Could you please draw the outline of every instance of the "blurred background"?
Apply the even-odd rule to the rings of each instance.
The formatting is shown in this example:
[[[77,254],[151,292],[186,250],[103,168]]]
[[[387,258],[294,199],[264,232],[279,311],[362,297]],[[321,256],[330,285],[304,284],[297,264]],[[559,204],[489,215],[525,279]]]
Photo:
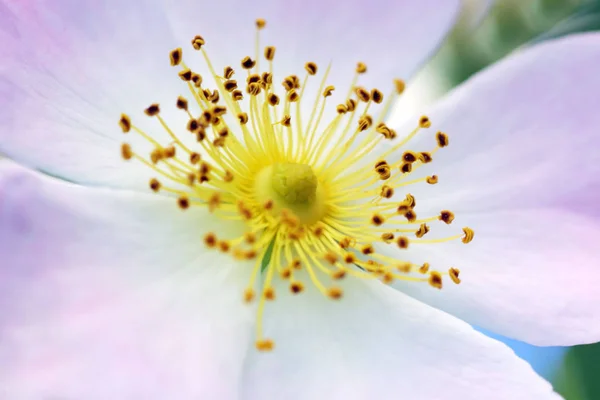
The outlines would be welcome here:
[[[600,0],[464,0],[464,10],[457,25],[448,40],[408,85],[401,107],[408,117],[445,94],[475,73],[510,53],[526,46],[572,33],[600,30]],[[483,332],[506,343],[521,357],[527,360],[538,373],[552,382],[556,390],[567,400],[600,400],[600,344],[570,347],[541,348]]]

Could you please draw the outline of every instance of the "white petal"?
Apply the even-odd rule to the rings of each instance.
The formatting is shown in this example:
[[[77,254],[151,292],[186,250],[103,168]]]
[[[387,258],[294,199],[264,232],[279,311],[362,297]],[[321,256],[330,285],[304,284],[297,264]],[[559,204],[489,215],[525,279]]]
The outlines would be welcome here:
[[[4,127],[0,143],[0,151],[21,162],[68,180],[89,184],[117,187],[144,187],[148,171],[134,166],[122,171],[118,148],[121,140],[133,142],[135,151],[145,154],[148,145],[134,135],[121,136],[117,122],[121,112],[130,114],[135,124],[165,145],[172,140],[156,120],[145,117],[141,111],[153,102],[162,103],[164,117],[175,132],[185,131],[186,115],[173,107],[176,97],[188,91],[168,62],[168,51],[181,45],[185,50],[184,57],[195,71],[206,73],[191,48],[190,40],[199,30],[211,35],[206,46],[218,61],[218,72],[226,63],[236,66],[243,56],[253,53],[253,34],[245,35],[244,25],[252,31],[254,12],[270,17],[281,32],[294,32],[295,41],[291,42],[275,32],[274,41],[285,60],[290,60],[295,69],[275,69],[276,74],[302,73],[303,63],[310,59],[319,62],[322,70],[333,59],[343,67],[329,81],[345,91],[357,61],[370,62],[369,86],[390,81],[391,76],[407,77],[419,66],[438,44],[452,24],[459,4],[459,0],[393,3],[383,2],[377,5],[357,0],[342,7],[324,7],[322,2],[286,4],[206,3],[144,1],[133,4],[110,0],[91,3],[72,1],[31,6],[13,2],[4,4],[0,11],[0,21],[8,21],[0,31],[0,39],[8,45],[2,49],[3,63],[0,72],[0,97],[7,106],[0,109],[0,120]],[[391,59],[383,50],[391,40],[398,51]],[[320,45],[324,35],[339,37],[328,47]],[[238,33],[247,40],[249,47],[241,53]],[[174,41],[166,20],[167,16],[178,35]],[[307,11],[307,16],[296,18],[300,11]]]
[[[428,196],[421,201],[422,206],[434,209],[451,204],[456,211],[488,211],[493,208],[517,208],[564,205],[573,199],[578,202],[599,199],[600,158],[596,151],[600,116],[595,110],[600,104],[597,94],[600,84],[594,65],[600,58],[600,33],[576,35],[545,43],[518,52],[474,77],[449,95],[429,113],[433,127],[419,135],[416,146],[423,149],[436,147],[432,136],[439,129],[449,134],[450,145],[436,153],[432,163],[418,170],[420,174],[437,173],[441,182],[434,186],[425,186]]]
[[[263,18],[268,22],[263,32],[262,46],[276,45],[275,71],[280,77],[277,84],[288,74],[305,75],[304,64],[308,61],[315,61],[323,72],[330,61],[333,66],[329,81],[345,94],[358,61],[367,63],[368,71],[361,83],[368,79],[367,88],[376,86],[383,90],[391,87],[392,78],[408,79],[435,50],[452,27],[461,5],[459,0],[383,1],[353,0],[342,2],[325,2],[317,0],[296,0],[281,2],[232,0],[201,4],[194,0],[166,1],[167,10],[175,32],[183,43],[188,43],[194,35],[201,34],[207,41],[207,50],[216,58],[219,69],[228,64],[239,69],[239,62],[246,54],[254,58],[255,50],[255,18]],[[260,55],[261,63],[265,63],[261,46]]]
[[[409,254],[417,262],[432,261],[432,266],[443,270],[453,266],[461,269],[462,284],[438,292],[422,286],[402,285],[402,290],[475,324],[504,335],[540,345],[568,345],[600,341],[600,309],[591,305],[600,303],[600,246],[596,243],[600,233],[600,214],[596,208],[600,201],[599,105],[600,80],[596,66],[600,60],[600,34],[585,34],[572,36],[521,51],[478,75],[454,92],[431,113],[432,131],[443,130],[449,134],[450,146],[438,152],[430,166],[418,170],[420,174],[437,173],[441,183],[432,186],[408,188],[417,198],[417,214],[422,218],[448,208],[456,213],[455,231],[466,225],[475,230],[475,238],[471,244],[423,246],[421,252]],[[390,250],[393,257],[404,257],[406,253]],[[441,228],[432,224],[432,234]]]
[[[269,44],[276,47],[276,53],[273,65],[274,89],[282,99],[285,95],[280,84],[287,75],[295,74],[302,80],[307,74],[304,68],[306,62],[316,62],[318,69],[317,75],[308,79],[302,90],[301,118],[293,111],[292,120],[301,119],[304,129],[312,120],[315,133],[324,130],[337,114],[335,106],[346,101],[358,62],[367,63],[367,73],[360,75],[357,85],[367,89],[378,88],[387,96],[393,91],[393,78],[409,79],[439,46],[454,23],[460,10],[460,0],[385,1],[353,0],[342,2],[325,2],[318,0],[294,0],[281,2],[230,0],[201,4],[194,0],[164,1],[174,30],[181,43],[187,43],[198,33],[206,39],[206,49],[218,73],[228,64],[238,71],[234,77],[240,82],[240,60],[247,55],[255,59],[256,18],[265,18],[267,26],[261,32],[261,43],[257,58],[262,69],[267,69],[262,49]],[[315,102],[322,99],[322,80],[325,86],[334,85],[333,95],[327,98],[322,118],[311,119]],[[193,68],[202,71],[203,59],[188,48],[183,48]],[[341,128],[325,146],[327,152],[337,144]],[[324,73],[331,67],[326,79]]]
[[[395,258],[408,260],[418,264],[429,261],[431,268],[446,271],[453,266],[460,270],[461,283],[455,286],[448,277],[441,291],[422,283],[397,282],[394,286],[410,295],[455,315],[473,324],[500,334],[538,345],[572,345],[600,341],[600,310],[592,304],[600,304],[600,275],[598,271],[600,226],[597,220],[590,220],[574,212],[540,208],[536,209],[492,212],[457,216],[453,225],[474,227],[476,237],[467,245],[457,241],[448,244],[412,245],[407,258],[406,252],[387,247],[381,251]]]
[[[251,266],[232,261],[231,257],[207,252],[202,241],[203,233],[213,228],[223,236],[236,230],[202,211],[181,212],[172,201],[165,198],[75,186],[41,176],[5,162],[0,166],[0,252],[3,261],[0,270],[0,336],[2,343],[0,350],[0,393],[7,398],[83,398],[96,399],[119,398],[238,398],[237,385],[254,318],[253,311],[242,304],[241,297]]]
[[[124,136],[118,124],[121,113],[130,114],[135,124],[158,137],[166,135],[158,122],[145,116],[142,111],[153,102],[168,102],[173,105],[181,87],[181,81],[169,63],[168,52],[176,47],[160,4],[150,0],[132,3],[113,0],[89,2],[67,0],[59,2],[43,2],[34,6],[19,2],[9,2],[0,7],[0,21],[9,21],[0,28],[2,64],[0,70],[0,120],[2,127],[0,134],[0,152],[23,163],[72,181],[116,187],[145,186],[144,171],[133,166],[123,169],[119,149],[121,141],[135,142],[135,134]]]
[[[558,399],[550,385],[534,373],[530,366],[504,345],[481,334],[457,319],[423,304],[377,282],[348,282],[344,298],[336,302],[324,298],[315,292],[302,294],[296,299],[284,294],[267,307],[267,333],[277,342],[272,353],[251,354],[247,361],[243,391],[245,399],[383,399]]]

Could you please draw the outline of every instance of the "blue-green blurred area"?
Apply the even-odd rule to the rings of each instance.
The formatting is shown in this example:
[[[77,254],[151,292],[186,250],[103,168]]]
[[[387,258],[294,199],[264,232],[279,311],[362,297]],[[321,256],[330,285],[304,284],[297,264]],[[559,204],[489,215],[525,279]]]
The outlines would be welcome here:
[[[448,40],[412,82],[414,88],[407,102],[407,111],[432,102],[477,72],[515,50],[547,40],[574,33],[600,30],[600,0],[497,0],[493,2],[482,0],[463,0],[466,6],[460,21]],[[528,361],[539,374],[552,382],[556,390],[567,400],[600,400],[600,344],[571,347],[542,348],[483,332],[509,345],[522,358]]]
[[[570,348],[566,347],[540,347],[534,346],[515,340],[506,338],[484,330],[479,330],[491,337],[501,341],[511,347],[518,356],[528,361],[536,372],[548,380],[552,380],[560,372],[561,366]]]
[[[555,390],[562,394],[567,400],[596,400],[600,399],[600,344],[593,344],[573,347],[568,351],[560,364],[559,369],[551,380],[554,384]]]
[[[462,0],[465,5],[459,21],[449,38],[433,58],[410,82],[405,98],[400,100],[401,106],[407,115],[414,113],[431,103],[478,71],[499,60],[515,50],[541,42],[573,33],[600,30],[600,0]]]
[[[546,379],[552,382],[555,390],[568,400],[600,400],[600,344],[586,345],[570,347],[539,347],[503,337],[481,330],[487,335],[503,342],[510,346],[518,356],[528,361],[536,372]]]
[[[431,63],[432,69],[438,69],[443,66],[444,74],[449,88],[463,81],[473,74],[518,48],[576,32],[600,30],[600,0],[463,0],[466,6],[460,21],[450,38]]]

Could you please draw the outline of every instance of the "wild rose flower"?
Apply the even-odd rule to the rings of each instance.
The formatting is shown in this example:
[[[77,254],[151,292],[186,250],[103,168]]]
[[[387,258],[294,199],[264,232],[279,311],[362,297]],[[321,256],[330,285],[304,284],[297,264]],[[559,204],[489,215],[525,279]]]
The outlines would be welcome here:
[[[393,106],[409,76],[441,40],[456,14],[456,1],[319,3],[315,2],[249,3],[51,2],[33,5],[10,1],[1,4],[1,151],[24,166],[5,161],[0,166],[0,304],[0,398],[305,399],[556,398],[552,388],[504,345],[473,330],[471,324],[538,345],[568,345],[593,342],[600,338],[598,247],[598,111],[600,34],[576,35],[521,51],[479,74],[407,126],[394,125]]]

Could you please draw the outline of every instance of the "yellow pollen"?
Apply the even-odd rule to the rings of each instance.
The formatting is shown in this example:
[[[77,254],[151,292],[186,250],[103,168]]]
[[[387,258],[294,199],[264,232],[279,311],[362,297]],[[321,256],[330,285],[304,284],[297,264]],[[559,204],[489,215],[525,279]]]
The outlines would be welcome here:
[[[250,289],[246,289],[244,293],[244,301],[248,303],[252,301],[254,299],[255,295],[254,290]]]
[[[302,283],[300,282],[294,282],[290,284],[290,290],[293,294],[297,294],[301,293],[304,289],[304,287]]]
[[[309,60],[297,66],[297,75],[279,76],[276,59],[285,49],[261,45],[261,37],[267,30],[267,20],[257,19],[254,51],[217,71],[210,59],[211,43],[198,34],[185,47],[173,49],[163,61],[172,66],[182,90],[175,99],[148,99],[147,107],[136,114],[115,115],[119,130],[126,136],[136,135],[146,143],[129,140],[117,149],[125,161],[141,163],[151,171],[153,178],[145,182],[149,191],[168,198],[184,213],[198,206],[208,210],[213,218],[236,223],[245,230],[232,237],[225,229],[198,233],[197,244],[213,250],[220,257],[230,257],[251,272],[239,300],[256,306],[256,350],[264,352],[275,350],[275,340],[264,336],[263,323],[269,320],[269,304],[292,294],[298,302],[313,289],[322,295],[324,301],[344,301],[344,282],[353,279],[372,279],[381,284],[393,284],[401,280],[442,290],[444,280],[460,284],[459,269],[454,266],[431,264],[424,260],[407,261],[414,247],[425,247],[449,241],[472,242],[476,233],[469,227],[457,227],[454,235],[440,238],[434,234],[443,224],[452,230],[461,217],[446,209],[432,215],[419,209],[411,187],[437,184],[439,175],[414,174],[426,164],[435,165],[436,153],[449,146],[449,135],[441,131],[428,116],[419,117],[411,131],[397,132],[383,120],[405,89],[404,80],[390,80],[388,88],[366,86],[361,81],[368,70],[377,70],[377,65],[361,62],[346,66],[355,76],[344,85],[333,86],[330,79],[331,65],[321,65]],[[189,51],[195,51],[203,59],[204,69],[186,64]],[[417,150],[409,146],[417,135],[430,147]],[[171,109],[179,116],[180,121],[172,121]],[[135,123],[140,118],[147,118],[148,124]],[[468,280],[469,270],[460,277]]]
[[[337,287],[333,287],[328,290],[328,294],[330,298],[335,299],[339,299],[341,298],[343,293],[341,289]]]
[[[264,352],[273,350],[274,346],[274,342],[272,340],[268,339],[264,339],[262,340],[258,340],[256,343],[256,347],[259,351],[263,351]]]

